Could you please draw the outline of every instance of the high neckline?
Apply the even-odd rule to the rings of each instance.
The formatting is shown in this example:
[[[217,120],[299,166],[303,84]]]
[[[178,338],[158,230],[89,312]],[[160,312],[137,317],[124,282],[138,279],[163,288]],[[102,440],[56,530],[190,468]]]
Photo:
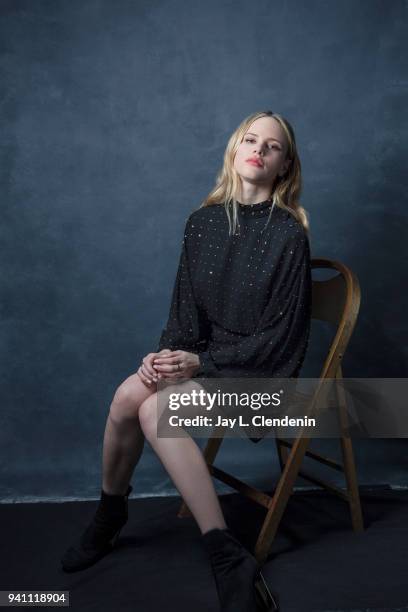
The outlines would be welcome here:
[[[240,212],[245,216],[257,217],[260,216],[269,215],[272,204],[272,200],[268,198],[268,199],[258,203],[254,203],[244,204],[238,201],[237,201]]]

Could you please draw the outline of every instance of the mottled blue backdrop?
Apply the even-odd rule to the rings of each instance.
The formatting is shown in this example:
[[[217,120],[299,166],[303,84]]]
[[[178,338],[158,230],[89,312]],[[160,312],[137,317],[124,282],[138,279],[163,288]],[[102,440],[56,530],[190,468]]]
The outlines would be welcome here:
[[[136,371],[142,357],[155,348],[168,311],[185,220],[213,186],[229,136],[243,118],[254,111],[270,109],[286,116],[295,128],[304,174],[303,204],[310,213],[312,255],[338,259],[350,266],[360,278],[362,293],[361,315],[344,364],[344,374],[353,377],[406,377],[407,301],[406,277],[407,205],[404,156],[407,137],[406,4],[403,0],[347,0],[338,2],[290,0],[221,1],[73,0],[0,1],[1,56],[1,328],[1,499],[60,499],[99,496],[102,437],[112,395],[121,381]],[[359,441],[355,446],[360,483],[408,485],[406,440]],[[216,464],[269,489],[279,473],[272,439],[257,445],[239,440],[227,440]],[[136,495],[160,495],[176,491],[148,444],[132,481]],[[322,343],[314,337],[306,368],[317,369]],[[334,440],[320,445],[332,449]]]

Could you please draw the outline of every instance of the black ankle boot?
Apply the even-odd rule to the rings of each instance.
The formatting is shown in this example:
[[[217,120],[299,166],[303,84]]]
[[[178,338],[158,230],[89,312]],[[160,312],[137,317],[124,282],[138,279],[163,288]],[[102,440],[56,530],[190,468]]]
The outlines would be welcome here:
[[[255,612],[278,611],[279,607],[275,597],[270,591],[261,573],[257,560],[246,550],[229,529],[212,529],[202,535],[204,545],[209,555],[219,598],[222,612]]]
[[[67,572],[73,572],[85,569],[94,564],[111,551],[118,538],[120,531],[126,523],[128,518],[128,497],[132,490],[130,484],[125,495],[110,495],[101,490],[101,495],[100,502],[94,517],[82,535],[78,544],[69,548],[65,553],[61,560],[63,570]]]

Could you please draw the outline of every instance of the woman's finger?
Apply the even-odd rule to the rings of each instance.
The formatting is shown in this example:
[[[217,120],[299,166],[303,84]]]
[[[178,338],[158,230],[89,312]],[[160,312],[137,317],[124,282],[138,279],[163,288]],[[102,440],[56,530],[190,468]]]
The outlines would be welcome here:
[[[159,372],[168,373],[176,372],[180,372],[183,368],[183,364],[179,361],[180,362],[165,364],[156,364],[155,366]]]
[[[170,365],[179,364],[177,363],[182,363],[183,360],[181,355],[176,355],[172,354],[172,355],[154,358],[153,361],[153,366]]]
[[[147,376],[143,370],[143,366],[140,366],[137,372],[137,373],[143,382],[148,385],[151,386],[151,385],[153,381]]]
[[[162,379],[167,381],[170,380],[174,381],[180,379],[184,379],[185,377],[185,375],[179,372],[171,372],[169,373],[163,374]]]
[[[151,363],[152,359],[152,357],[144,357],[142,360],[143,368],[149,378],[154,380],[156,383],[157,379],[157,374],[153,367]]]
[[[181,378],[185,378],[185,374],[183,372],[184,366],[183,351],[173,351],[168,355],[161,355],[153,359],[153,365],[155,369],[161,377],[167,380],[175,380]]]
[[[179,359],[183,357],[183,351],[170,351],[172,352],[158,354],[154,357],[153,361],[162,361],[160,360],[166,361],[171,360],[175,360]]]

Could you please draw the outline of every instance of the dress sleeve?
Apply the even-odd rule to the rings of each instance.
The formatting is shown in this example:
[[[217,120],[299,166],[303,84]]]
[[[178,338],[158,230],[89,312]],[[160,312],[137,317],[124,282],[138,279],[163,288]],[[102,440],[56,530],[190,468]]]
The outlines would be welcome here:
[[[199,309],[194,296],[190,273],[189,257],[187,236],[191,231],[191,216],[186,223],[177,273],[173,290],[168,321],[160,336],[157,352],[165,348],[172,350],[182,350],[197,353],[206,348],[208,340],[208,324],[203,314]]]
[[[269,297],[260,319],[253,333],[242,337],[235,343],[221,349],[205,350],[200,353],[200,368],[195,375],[215,377],[221,369],[235,366],[253,375],[287,378],[298,375],[304,359],[309,337],[311,313],[311,281],[310,247],[307,235],[300,224],[285,243],[272,279]]]

